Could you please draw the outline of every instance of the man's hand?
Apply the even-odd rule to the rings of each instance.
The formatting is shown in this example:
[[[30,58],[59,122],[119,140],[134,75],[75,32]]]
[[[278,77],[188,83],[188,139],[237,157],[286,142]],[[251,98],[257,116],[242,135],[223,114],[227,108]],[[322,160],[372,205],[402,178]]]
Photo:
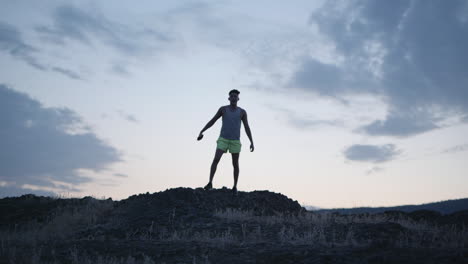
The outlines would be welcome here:
[[[254,150],[254,145],[255,144],[251,143],[250,148],[251,152],[255,151]]]
[[[203,133],[202,135],[201,131],[197,139],[199,142],[203,137]]]

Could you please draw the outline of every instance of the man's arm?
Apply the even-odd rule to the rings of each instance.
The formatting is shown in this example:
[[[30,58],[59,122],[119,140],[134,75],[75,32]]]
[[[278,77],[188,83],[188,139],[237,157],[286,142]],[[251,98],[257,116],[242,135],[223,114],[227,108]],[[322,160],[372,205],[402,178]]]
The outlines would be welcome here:
[[[210,120],[200,132],[200,135],[206,130],[212,126],[222,115],[222,111],[223,107],[222,105],[218,110],[214,117]]]
[[[254,145],[251,133],[250,127],[248,123],[247,114],[247,113],[244,109],[243,115],[241,119],[244,125],[245,130],[248,137],[251,143],[250,150],[251,148],[251,153],[254,149]]]

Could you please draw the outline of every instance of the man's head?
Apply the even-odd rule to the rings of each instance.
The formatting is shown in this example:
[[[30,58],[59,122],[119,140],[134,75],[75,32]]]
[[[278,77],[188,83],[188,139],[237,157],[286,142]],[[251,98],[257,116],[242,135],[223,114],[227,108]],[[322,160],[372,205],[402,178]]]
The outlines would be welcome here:
[[[232,105],[236,105],[238,100],[240,100],[238,96],[241,93],[236,89],[234,89],[229,92],[229,96],[228,100],[230,101]]]

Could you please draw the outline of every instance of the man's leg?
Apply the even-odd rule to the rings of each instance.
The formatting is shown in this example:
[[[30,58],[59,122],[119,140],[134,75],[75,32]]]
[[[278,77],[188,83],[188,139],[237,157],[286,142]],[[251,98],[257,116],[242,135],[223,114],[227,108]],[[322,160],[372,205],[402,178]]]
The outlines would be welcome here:
[[[224,152],[224,151],[218,148],[216,148],[215,156],[211,165],[210,172],[209,184],[210,183],[212,183],[213,178],[217,168],[217,166]]]
[[[233,188],[237,188],[237,184],[239,173],[239,157],[240,153],[231,153],[232,155],[232,162],[234,169],[234,184]]]

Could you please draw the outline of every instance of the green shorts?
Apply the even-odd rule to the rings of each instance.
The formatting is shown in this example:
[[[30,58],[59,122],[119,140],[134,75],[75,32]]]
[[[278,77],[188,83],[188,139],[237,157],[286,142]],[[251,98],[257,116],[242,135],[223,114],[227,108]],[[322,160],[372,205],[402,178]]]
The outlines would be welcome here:
[[[242,144],[241,144],[240,140],[236,140],[226,139],[220,136],[219,137],[216,142],[217,142],[217,148],[218,148],[224,151],[224,153],[226,153],[228,149],[230,153],[240,153]]]

